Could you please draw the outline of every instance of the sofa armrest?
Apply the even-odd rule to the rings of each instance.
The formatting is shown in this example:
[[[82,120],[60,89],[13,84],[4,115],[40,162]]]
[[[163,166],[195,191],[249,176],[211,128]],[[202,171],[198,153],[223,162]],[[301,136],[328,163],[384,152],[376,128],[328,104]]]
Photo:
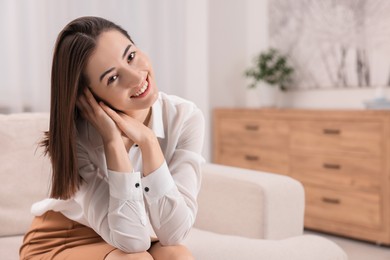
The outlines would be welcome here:
[[[249,238],[272,239],[281,239],[303,234],[304,207],[304,193],[303,186],[297,181],[287,176],[213,164],[206,164],[203,168],[203,176],[202,187],[198,198],[199,208],[195,226],[197,228],[222,234],[243,236]]]

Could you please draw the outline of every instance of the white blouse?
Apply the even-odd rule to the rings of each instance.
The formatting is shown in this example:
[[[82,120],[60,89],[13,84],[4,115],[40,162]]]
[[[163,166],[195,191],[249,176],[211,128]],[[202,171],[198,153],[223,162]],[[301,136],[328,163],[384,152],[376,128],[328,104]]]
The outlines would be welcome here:
[[[156,135],[165,158],[164,163],[155,171],[144,178],[142,174],[142,153],[135,143],[129,151],[129,156],[134,168],[134,172],[124,173],[115,172],[107,169],[102,139],[95,128],[85,120],[78,122],[77,126],[78,136],[77,141],[79,173],[83,179],[81,187],[72,199],[66,200],[60,200],[49,198],[33,204],[31,211],[33,215],[38,216],[49,210],[60,212],[68,218],[90,227],[102,237],[107,243],[128,253],[146,251],[150,246],[151,240],[157,238],[162,245],[172,245],[180,243],[186,236],[194,223],[197,211],[197,197],[201,183],[201,165],[204,161],[201,152],[203,144],[204,128],[204,119],[200,110],[192,103],[178,97],[165,94],[160,92],[159,97],[152,107],[152,114],[149,125]]]

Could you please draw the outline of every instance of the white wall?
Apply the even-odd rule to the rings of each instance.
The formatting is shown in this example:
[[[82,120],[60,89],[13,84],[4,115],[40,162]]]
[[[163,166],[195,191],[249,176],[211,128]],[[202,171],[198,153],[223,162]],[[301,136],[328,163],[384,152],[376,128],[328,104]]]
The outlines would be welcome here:
[[[202,109],[205,119],[206,124],[204,146],[203,154],[207,161],[210,161],[211,142],[210,144],[211,122],[211,118],[209,114],[210,109],[209,106],[209,62],[208,58],[209,54],[208,27],[209,8],[207,0],[199,0],[195,1],[191,0],[186,0],[185,18],[185,62],[184,66],[185,74],[185,86],[182,96],[194,102],[199,107]],[[177,88],[181,88],[180,84]]]
[[[0,5],[0,34],[4,36],[1,41],[0,56],[4,57],[0,64],[0,76],[2,80],[0,87],[0,106],[7,106],[10,112],[19,112],[27,110],[40,111],[48,111],[49,107],[50,81],[50,76],[52,53],[57,35],[68,22],[80,16],[100,16],[110,20],[120,25],[126,29],[140,48],[149,54],[155,68],[157,83],[162,91],[182,96],[186,96],[186,76],[185,65],[188,58],[186,54],[186,42],[190,42],[186,28],[188,17],[186,12],[190,10],[192,19],[200,15],[204,16],[207,12],[186,9],[188,5],[196,5],[188,1],[176,0],[164,1],[142,0],[114,0],[110,1],[100,0],[53,0],[1,0]],[[207,33],[200,37],[199,42],[206,41]],[[206,25],[198,28],[206,29]],[[195,2],[205,3],[205,0]]]
[[[245,0],[241,1],[229,0],[211,0],[209,4],[210,19],[209,24],[209,59],[210,73],[209,77],[210,87],[210,108],[223,107],[240,107],[247,106],[248,103],[256,103],[256,99],[253,99],[252,91],[247,91],[248,82],[243,75],[245,69],[252,61],[253,56],[268,46],[267,40],[268,26],[266,16],[267,4],[267,0]]]
[[[291,91],[283,94],[282,101],[284,107],[302,108],[317,109],[365,109],[364,102],[368,101],[374,98],[376,90],[371,88],[369,89],[344,89],[326,90],[322,90]],[[385,92],[388,99],[390,98],[389,92],[387,89]]]
[[[150,56],[155,70],[157,84],[160,90],[170,94],[177,95],[195,102],[205,115],[206,123],[206,130],[204,157],[209,158],[209,127],[208,46],[208,0],[166,0],[162,1],[148,0],[54,0],[0,0],[0,30],[1,40],[0,55],[2,59],[0,63],[0,112],[10,113],[28,111],[49,111],[50,95],[50,77],[52,53],[57,35],[68,22],[80,16],[100,16],[110,20],[120,25],[129,32],[136,44]]]
[[[267,0],[245,0],[241,1],[231,0],[209,0],[210,10],[209,32],[210,72],[210,108],[223,107],[238,107],[253,106],[260,105],[256,95],[260,95],[259,90],[251,91],[246,88],[247,82],[242,75],[243,70],[251,65],[253,55],[268,47],[268,19]],[[283,94],[282,103],[283,107],[298,108],[331,108],[360,109],[364,107],[363,102],[374,97],[375,89],[342,89],[307,91],[291,91]],[[390,98],[390,91],[386,89],[386,96]]]
[[[246,22],[245,18],[246,10],[245,1],[236,1],[214,0],[209,2],[209,61],[210,71],[209,75],[210,89],[210,104],[211,108],[228,105],[232,106],[243,105],[244,94],[240,88],[245,82],[242,76],[246,61]]]
[[[268,47],[268,0],[262,0],[168,0],[164,1],[142,0],[115,0],[111,1],[99,0],[58,0],[54,2],[50,0],[0,0],[0,33],[7,36],[2,38],[0,54],[4,59],[0,64],[0,77],[3,81],[0,85],[0,105],[15,102],[17,96],[25,96],[16,107],[23,107],[25,100],[38,111],[47,111],[49,104],[49,79],[52,49],[56,35],[71,19],[83,15],[96,15],[108,18],[128,29],[138,45],[148,53],[153,61],[160,90],[192,100],[201,108],[205,115],[207,132],[204,155],[210,160],[212,113],[215,107],[234,107],[257,106],[259,90],[251,91],[247,89],[248,82],[243,75],[245,69],[251,64],[253,56]],[[283,97],[285,107],[322,108],[363,108],[363,102],[374,95],[374,88],[363,90],[332,90],[288,92]],[[26,85],[30,88],[19,88]],[[29,24],[23,27],[22,23]]]

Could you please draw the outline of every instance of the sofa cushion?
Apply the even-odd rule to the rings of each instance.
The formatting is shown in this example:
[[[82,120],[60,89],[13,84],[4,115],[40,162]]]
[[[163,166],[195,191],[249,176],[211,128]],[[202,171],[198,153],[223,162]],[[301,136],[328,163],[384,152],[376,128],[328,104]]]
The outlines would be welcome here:
[[[347,255],[333,242],[318,236],[311,235],[299,236],[282,240],[270,240],[252,239],[243,237],[223,235],[194,228],[193,228],[183,243],[186,246],[190,249],[196,259],[207,260],[223,259],[268,260],[325,260],[344,260],[348,259]],[[22,243],[23,236],[15,236],[13,237],[0,237],[0,259],[15,260],[19,259],[18,254],[19,249]]]
[[[320,236],[308,235],[297,236],[281,240],[270,240],[254,239],[237,236],[223,235],[207,231],[193,228],[183,244],[189,248],[194,255],[195,259],[207,260],[224,259],[266,260],[347,260],[348,258],[344,251],[338,245],[331,241]]]
[[[49,114],[37,114],[21,113],[23,114],[0,115],[0,146],[3,152],[0,153],[0,182],[2,187],[0,190],[0,222],[2,226],[0,229],[0,236],[9,236],[22,234],[27,230],[31,223],[33,217],[30,212],[31,204],[47,196],[49,191],[50,169],[49,160],[43,156],[42,148],[38,148],[38,144],[43,136],[43,131],[48,130]]]
[[[0,259],[9,260],[18,260],[19,258],[19,251],[20,247],[22,244],[23,240],[23,236],[19,235],[21,236],[0,237]]]

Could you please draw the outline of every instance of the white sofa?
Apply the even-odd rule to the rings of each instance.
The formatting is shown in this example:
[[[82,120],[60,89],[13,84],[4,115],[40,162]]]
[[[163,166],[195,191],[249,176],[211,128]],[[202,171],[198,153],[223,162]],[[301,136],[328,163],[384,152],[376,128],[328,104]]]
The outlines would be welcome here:
[[[319,236],[303,235],[304,192],[300,183],[288,177],[266,173],[210,164],[206,164],[203,170],[203,183],[199,198],[199,212],[195,226],[184,243],[189,247],[197,259],[202,260],[236,259],[293,260],[336,260],[348,258],[342,249],[332,242]],[[42,136],[42,132],[48,128],[48,114],[26,113],[0,116],[0,260],[13,260],[18,259],[18,250],[23,238],[23,234],[28,228],[33,218],[30,213],[30,207],[32,203],[39,200],[47,195],[49,191],[50,172],[49,161],[42,154],[42,150],[37,148],[37,144]]]

